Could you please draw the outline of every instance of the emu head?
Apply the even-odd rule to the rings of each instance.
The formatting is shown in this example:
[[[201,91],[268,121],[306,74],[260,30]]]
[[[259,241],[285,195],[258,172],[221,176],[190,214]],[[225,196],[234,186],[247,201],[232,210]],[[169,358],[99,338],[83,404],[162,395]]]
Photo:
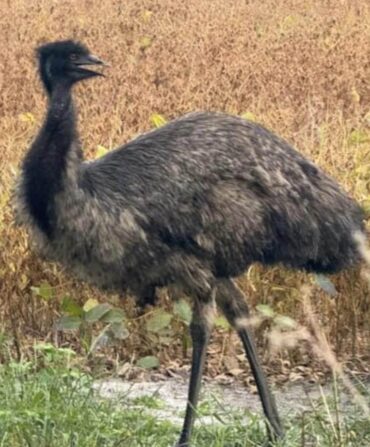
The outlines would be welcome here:
[[[85,66],[98,65],[105,65],[103,61],[90,53],[86,46],[80,43],[70,40],[49,43],[41,46],[37,49],[37,53],[39,64],[39,69],[41,78],[46,90],[50,94],[57,83],[63,83],[70,86],[79,81],[97,76],[103,76],[103,74],[87,68]]]

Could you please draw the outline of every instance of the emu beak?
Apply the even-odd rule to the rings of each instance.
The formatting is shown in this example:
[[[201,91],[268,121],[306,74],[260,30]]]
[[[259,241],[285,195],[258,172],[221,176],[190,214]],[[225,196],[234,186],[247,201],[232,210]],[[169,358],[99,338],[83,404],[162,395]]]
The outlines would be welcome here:
[[[78,66],[80,70],[87,74],[89,74],[92,76],[96,75],[97,76],[105,76],[103,73],[91,70],[84,68],[84,66],[96,65],[100,65],[105,67],[109,65],[96,56],[91,54],[90,54],[86,56],[80,56],[79,59],[74,62],[74,64]]]
[[[85,65],[95,64],[96,65],[101,65],[107,67],[109,67],[109,63],[108,65],[107,63],[96,56],[94,55],[90,55],[86,58],[90,61],[89,63],[85,63]]]

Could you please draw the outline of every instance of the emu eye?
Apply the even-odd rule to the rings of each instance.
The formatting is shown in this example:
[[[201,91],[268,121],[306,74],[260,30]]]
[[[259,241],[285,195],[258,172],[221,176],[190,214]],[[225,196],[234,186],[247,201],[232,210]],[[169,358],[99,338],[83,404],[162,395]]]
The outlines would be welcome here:
[[[69,59],[72,61],[76,61],[77,59],[77,55],[76,53],[72,53],[71,55],[70,53]]]

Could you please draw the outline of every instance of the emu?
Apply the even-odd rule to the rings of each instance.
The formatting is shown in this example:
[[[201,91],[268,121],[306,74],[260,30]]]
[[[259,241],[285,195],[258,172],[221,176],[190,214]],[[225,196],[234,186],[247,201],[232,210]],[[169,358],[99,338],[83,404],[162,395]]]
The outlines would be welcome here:
[[[156,287],[175,285],[191,298],[193,305],[193,319],[190,327],[193,349],[188,399],[183,428],[177,446],[189,446],[214,311],[217,305],[239,335],[257,385],[267,423],[270,442],[284,435],[274,400],[259,362],[250,328],[239,323],[250,315],[245,297],[233,280],[256,261],[266,265],[279,264],[310,272],[333,273],[352,265],[359,259],[352,233],[363,230],[362,210],[334,181],[280,138],[260,125],[240,118],[219,113],[201,112],[188,114],[160,128],[142,135],[95,161],[84,161],[78,138],[71,89],[77,82],[102,75],[90,66],[104,64],[81,43],[68,40],[45,44],[37,49],[40,76],[48,97],[48,108],[44,123],[24,159],[16,190],[16,208],[19,222],[27,226],[31,239],[42,254],[69,267],[81,277],[105,289],[132,293],[141,305],[155,302]]]

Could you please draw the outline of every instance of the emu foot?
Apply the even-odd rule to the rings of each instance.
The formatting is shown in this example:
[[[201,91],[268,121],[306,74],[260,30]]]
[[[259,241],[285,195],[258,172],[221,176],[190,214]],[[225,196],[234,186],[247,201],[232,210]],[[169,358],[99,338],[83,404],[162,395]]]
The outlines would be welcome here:
[[[189,436],[185,436],[182,434],[178,440],[174,447],[191,447],[190,438]]]
[[[265,440],[263,444],[262,443],[261,447],[275,447],[277,446],[276,442],[279,440],[275,439],[275,440],[268,439],[266,440]]]
[[[279,433],[271,433],[270,431],[268,438],[262,445],[262,447],[276,447],[282,444],[279,444],[279,440],[280,441],[284,438],[284,434],[282,430],[280,428]]]

